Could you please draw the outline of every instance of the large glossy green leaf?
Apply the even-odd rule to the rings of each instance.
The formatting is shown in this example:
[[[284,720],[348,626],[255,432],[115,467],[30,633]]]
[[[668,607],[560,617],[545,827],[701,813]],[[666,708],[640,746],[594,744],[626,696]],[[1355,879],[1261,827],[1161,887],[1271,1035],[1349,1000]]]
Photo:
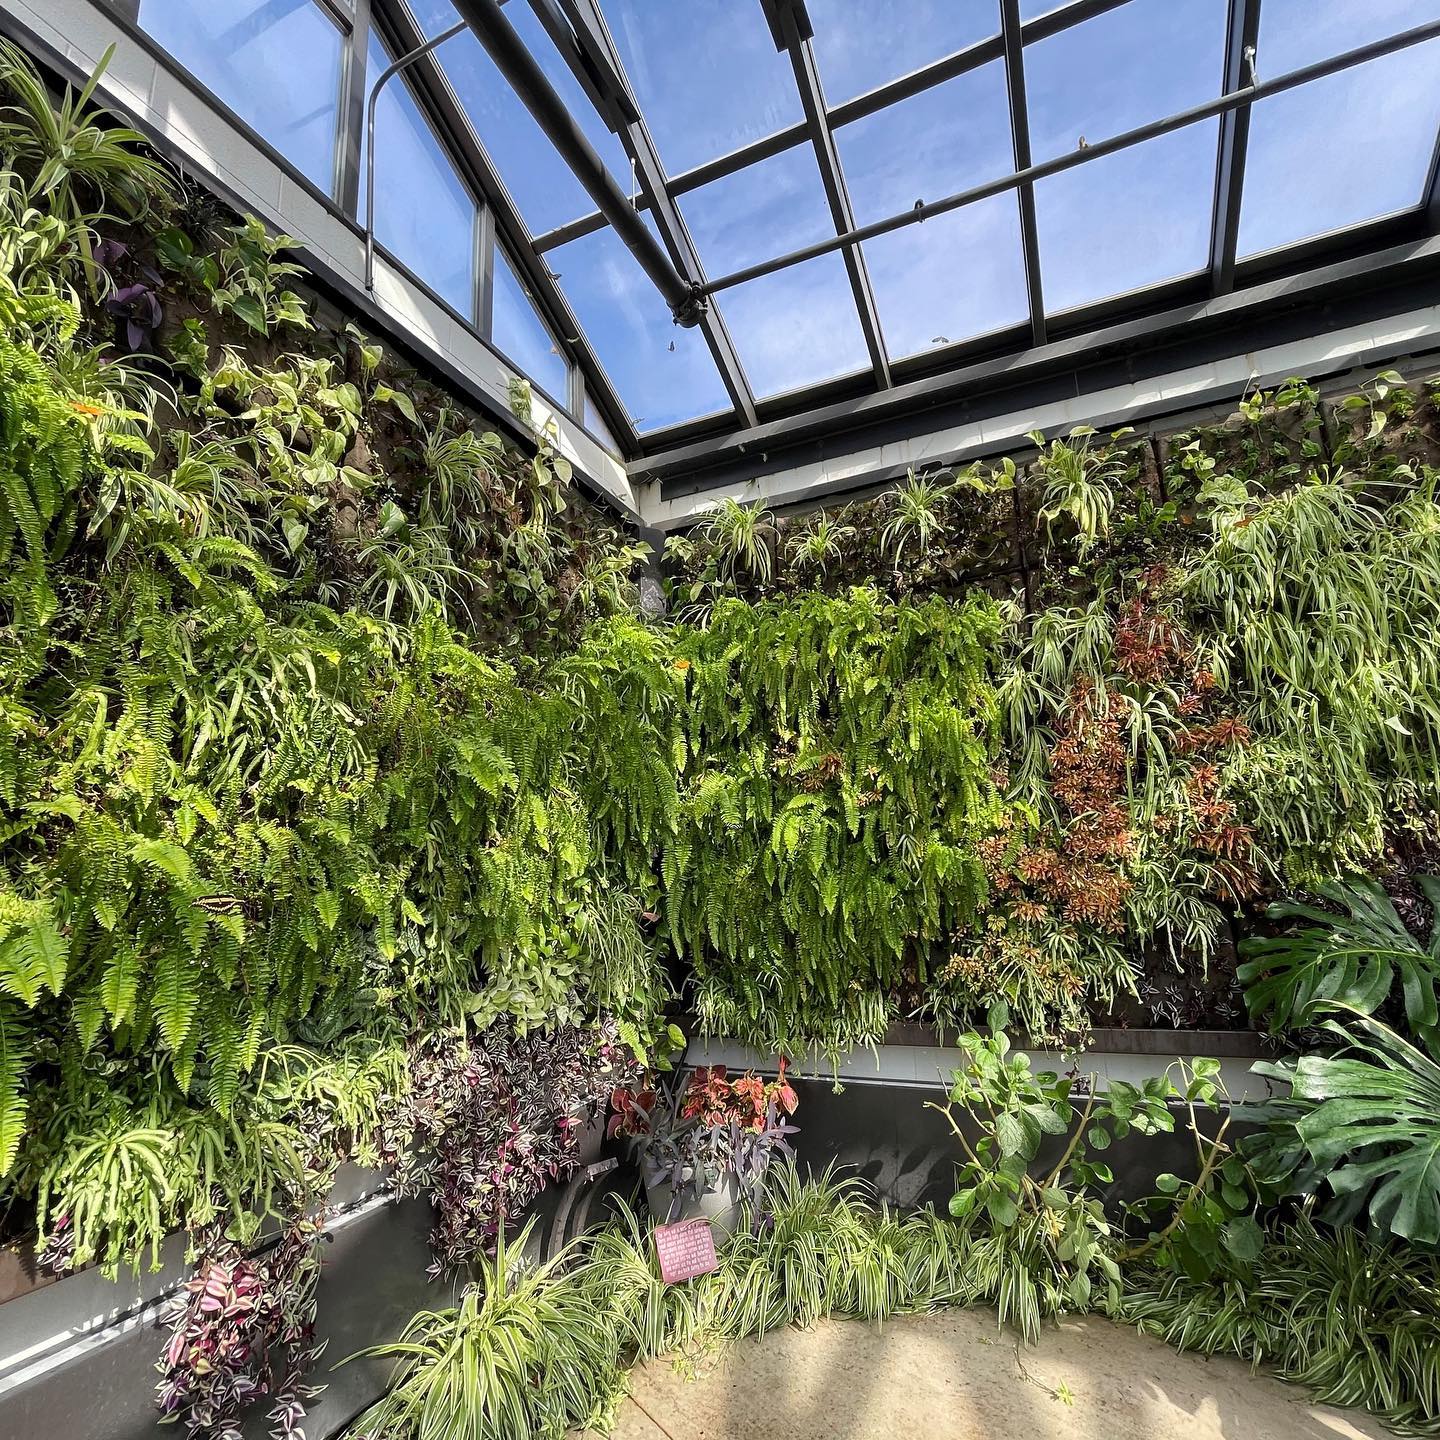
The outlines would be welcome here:
[[[1325,1025],[1345,1046],[1333,1056],[1308,1055],[1294,1062],[1256,1068],[1291,1084],[1291,1095],[1264,1108],[1271,1127],[1259,1153],[1295,1165],[1292,1187],[1300,1192],[1328,1189],[1334,1193],[1333,1218],[1344,1220],[1366,1209],[1375,1228],[1424,1244],[1440,1244],[1440,1064],[1387,1027],[1365,1016],[1353,1013],[1349,1029],[1332,1021]]]
[[[1264,1017],[1274,1032],[1302,1027],[1313,1019],[1317,1007],[1334,1003],[1367,1015],[1379,1010],[1399,981],[1409,1026],[1420,1038],[1435,1041],[1437,1022],[1437,983],[1440,979],[1440,925],[1433,931],[1427,947],[1409,933],[1384,890],[1372,879],[1356,877],[1342,883],[1328,883],[1318,887],[1321,897],[1347,912],[1340,915],[1305,904],[1283,903],[1270,908],[1273,918],[1310,920],[1313,924],[1293,935],[1251,939],[1241,946],[1246,961],[1237,970],[1251,1014]],[[1427,875],[1417,879],[1440,916],[1440,880]]]

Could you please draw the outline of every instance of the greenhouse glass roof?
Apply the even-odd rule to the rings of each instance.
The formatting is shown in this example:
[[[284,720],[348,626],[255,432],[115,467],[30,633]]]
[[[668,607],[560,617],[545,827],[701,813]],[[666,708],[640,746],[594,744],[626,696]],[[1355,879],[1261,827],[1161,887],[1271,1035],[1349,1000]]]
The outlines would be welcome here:
[[[377,117],[377,239],[557,399],[633,457],[709,434],[734,434],[844,398],[874,395],[987,355],[1019,354],[1102,322],[1215,296],[1323,255],[1391,242],[1409,225],[1435,231],[1440,120],[1440,0],[816,0],[321,0],[291,0],[283,10],[328,13],[346,36],[368,27],[366,84],[422,43],[451,33],[388,89]],[[223,48],[181,0],[140,0],[139,23],[205,77],[192,55]],[[325,120],[297,105],[293,139],[312,178],[326,171]],[[597,165],[589,175],[544,109],[555,100]],[[534,67],[534,86],[517,72],[512,41]]]

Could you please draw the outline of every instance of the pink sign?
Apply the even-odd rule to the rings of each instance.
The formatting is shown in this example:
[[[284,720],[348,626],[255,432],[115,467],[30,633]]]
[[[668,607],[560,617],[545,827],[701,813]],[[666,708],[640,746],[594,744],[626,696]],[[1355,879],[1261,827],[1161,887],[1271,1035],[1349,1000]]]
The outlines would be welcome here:
[[[653,1232],[662,1278],[667,1285],[677,1283],[714,1271],[718,1264],[711,1225],[707,1219],[699,1218],[673,1224],[656,1226]]]

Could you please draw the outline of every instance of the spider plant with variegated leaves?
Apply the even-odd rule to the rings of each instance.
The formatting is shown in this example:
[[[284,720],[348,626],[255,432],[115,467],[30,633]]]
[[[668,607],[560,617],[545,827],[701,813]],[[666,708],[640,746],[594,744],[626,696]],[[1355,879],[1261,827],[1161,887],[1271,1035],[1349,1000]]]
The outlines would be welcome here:
[[[846,545],[857,533],[855,527],[839,523],[822,512],[791,538],[787,547],[788,557],[797,570],[812,570],[818,575],[823,575],[830,566],[839,562],[843,557]]]
[[[1107,535],[1116,500],[1116,490],[1129,468],[1124,454],[1113,449],[1093,449],[1090,442],[1097,432],[1091,427],[1081,426],[1071,432],[1067,441],[1055,440],[1047,447],[1042,432],[1032,432],[1029,437],[1041,451],[1035,470],[1045,484],[1037,520],[1045,525],[1047,536],[1053,536],[1055,523],[1063,518],[1074,526],[1079,553],[1083,555],[1100,539]],[[1111,439],[1118,439],[1130,432],[1121,430]]]
[[[732,497],[725,497],[713,506],[708,517],[698,528],[699,535],[715,549],[721,572],[734,582],[743,572],[763,587],[773,575],[775,542],[777,533],[773,514],[759,505],[746,506]]]
[[[497,434],[476,435],[470,428],[450,430],[451,413],[442,406],[433,426],[424,429],[421,442],[421,462],[426,478],[419,508],[423,521],[455,530],[467,549],[481,542],[488,530],[482,519],[493,506],[492,489],[497,483],[498,467],[505,451]]]
[[[138,131],[102,122],[102,112],[89,106],[115,49],[112,45],[78,94],[68,86],[58,105],[52,102],[48,89],[26,55],[9,41],[0,41],[0,84],[14,99],[0,111],[0,148],[14,156],[20,168],[30,170],[30,198],[68,225],[78,246],[92,295],[98,293],[99,271],[93,257],[91,229],[113,203],[130,219],[142,217],[153,205],[172,202],[178,190],[173,176],[160,163],[136,151],[146,140]]]
[[[398,505],[389,500],[381,507],[378,530],[356,548],[357,561],[370,571],[357,587],[357,600],[387,621],[399,614],[414,619],[432,609],[446,617],[469,614],[460,588],[465,578],[450,549],[446,533],[442,528],[410,522]]]
[[[898,575],[906,548],[913,543],[923,552],[944,533],[943,504],[955,487],[954,480],[928,475],[917,475],[912,469],[904,482],[886,496],[886,504],[893,514],[881,534],[881,549],[892,554],[893,567]]]

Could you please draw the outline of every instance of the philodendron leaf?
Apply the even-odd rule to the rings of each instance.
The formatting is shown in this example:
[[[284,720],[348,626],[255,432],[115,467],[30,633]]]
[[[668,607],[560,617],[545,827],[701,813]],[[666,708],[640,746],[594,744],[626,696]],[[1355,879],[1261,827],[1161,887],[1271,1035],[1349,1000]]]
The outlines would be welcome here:
[[[1258,1257],[1263,1247],[1263,1233],[1260,1226],[1253,1216],[1246,1215],[1235,1218],[1222,1227],[1221,1238],[1226,1249],[1235,1258],[1245,1262],[1252,1261]]]
[[[1344,884],[1326,883],[1317,888],[1321,898],[1349,912],[1340,915],[1305,904],[1278,904],[1269,911],[1274,918],[1307,920],[1314,923],[1292,936],[1250,939],[1241,947],[1246,960],[1237,970],[1251,1014],[1265,1017],[1273,1031],[1298,1028],[1310,1022],[1317,1008],[1330,1004],[1372,1015],[1390,995],[1398,978],[1410,1029],[1423,1038],[1437,1033],[1437,984],[1440,980],[1440,936],[1433,935],[1427,948],[1406,929],[1385,891],[1371,879],[1353,878]],[[1432,903],[1440,892],[1434,877],[1418,877]]]
[[[1310,1164],[1294,1172],[1297,1189],[1330,1188],[1336,1197],[1331,1214],[1344,1219],[1366,1208],[1376,1229],[1432,1246],[1440,1240],[1440,1064],[1384,1025],[1352,1011],[1351,1030],[1331,1021],[1325,1027],[1347,1047],[1332,1056],[1308,1055],[1291,1064],[1256,1067],[1290,1083],[1292,1094],[1263,1108],[1273,1130],[1259,1148],[1261,1158],[1292,1154],[1296,1138]]]

